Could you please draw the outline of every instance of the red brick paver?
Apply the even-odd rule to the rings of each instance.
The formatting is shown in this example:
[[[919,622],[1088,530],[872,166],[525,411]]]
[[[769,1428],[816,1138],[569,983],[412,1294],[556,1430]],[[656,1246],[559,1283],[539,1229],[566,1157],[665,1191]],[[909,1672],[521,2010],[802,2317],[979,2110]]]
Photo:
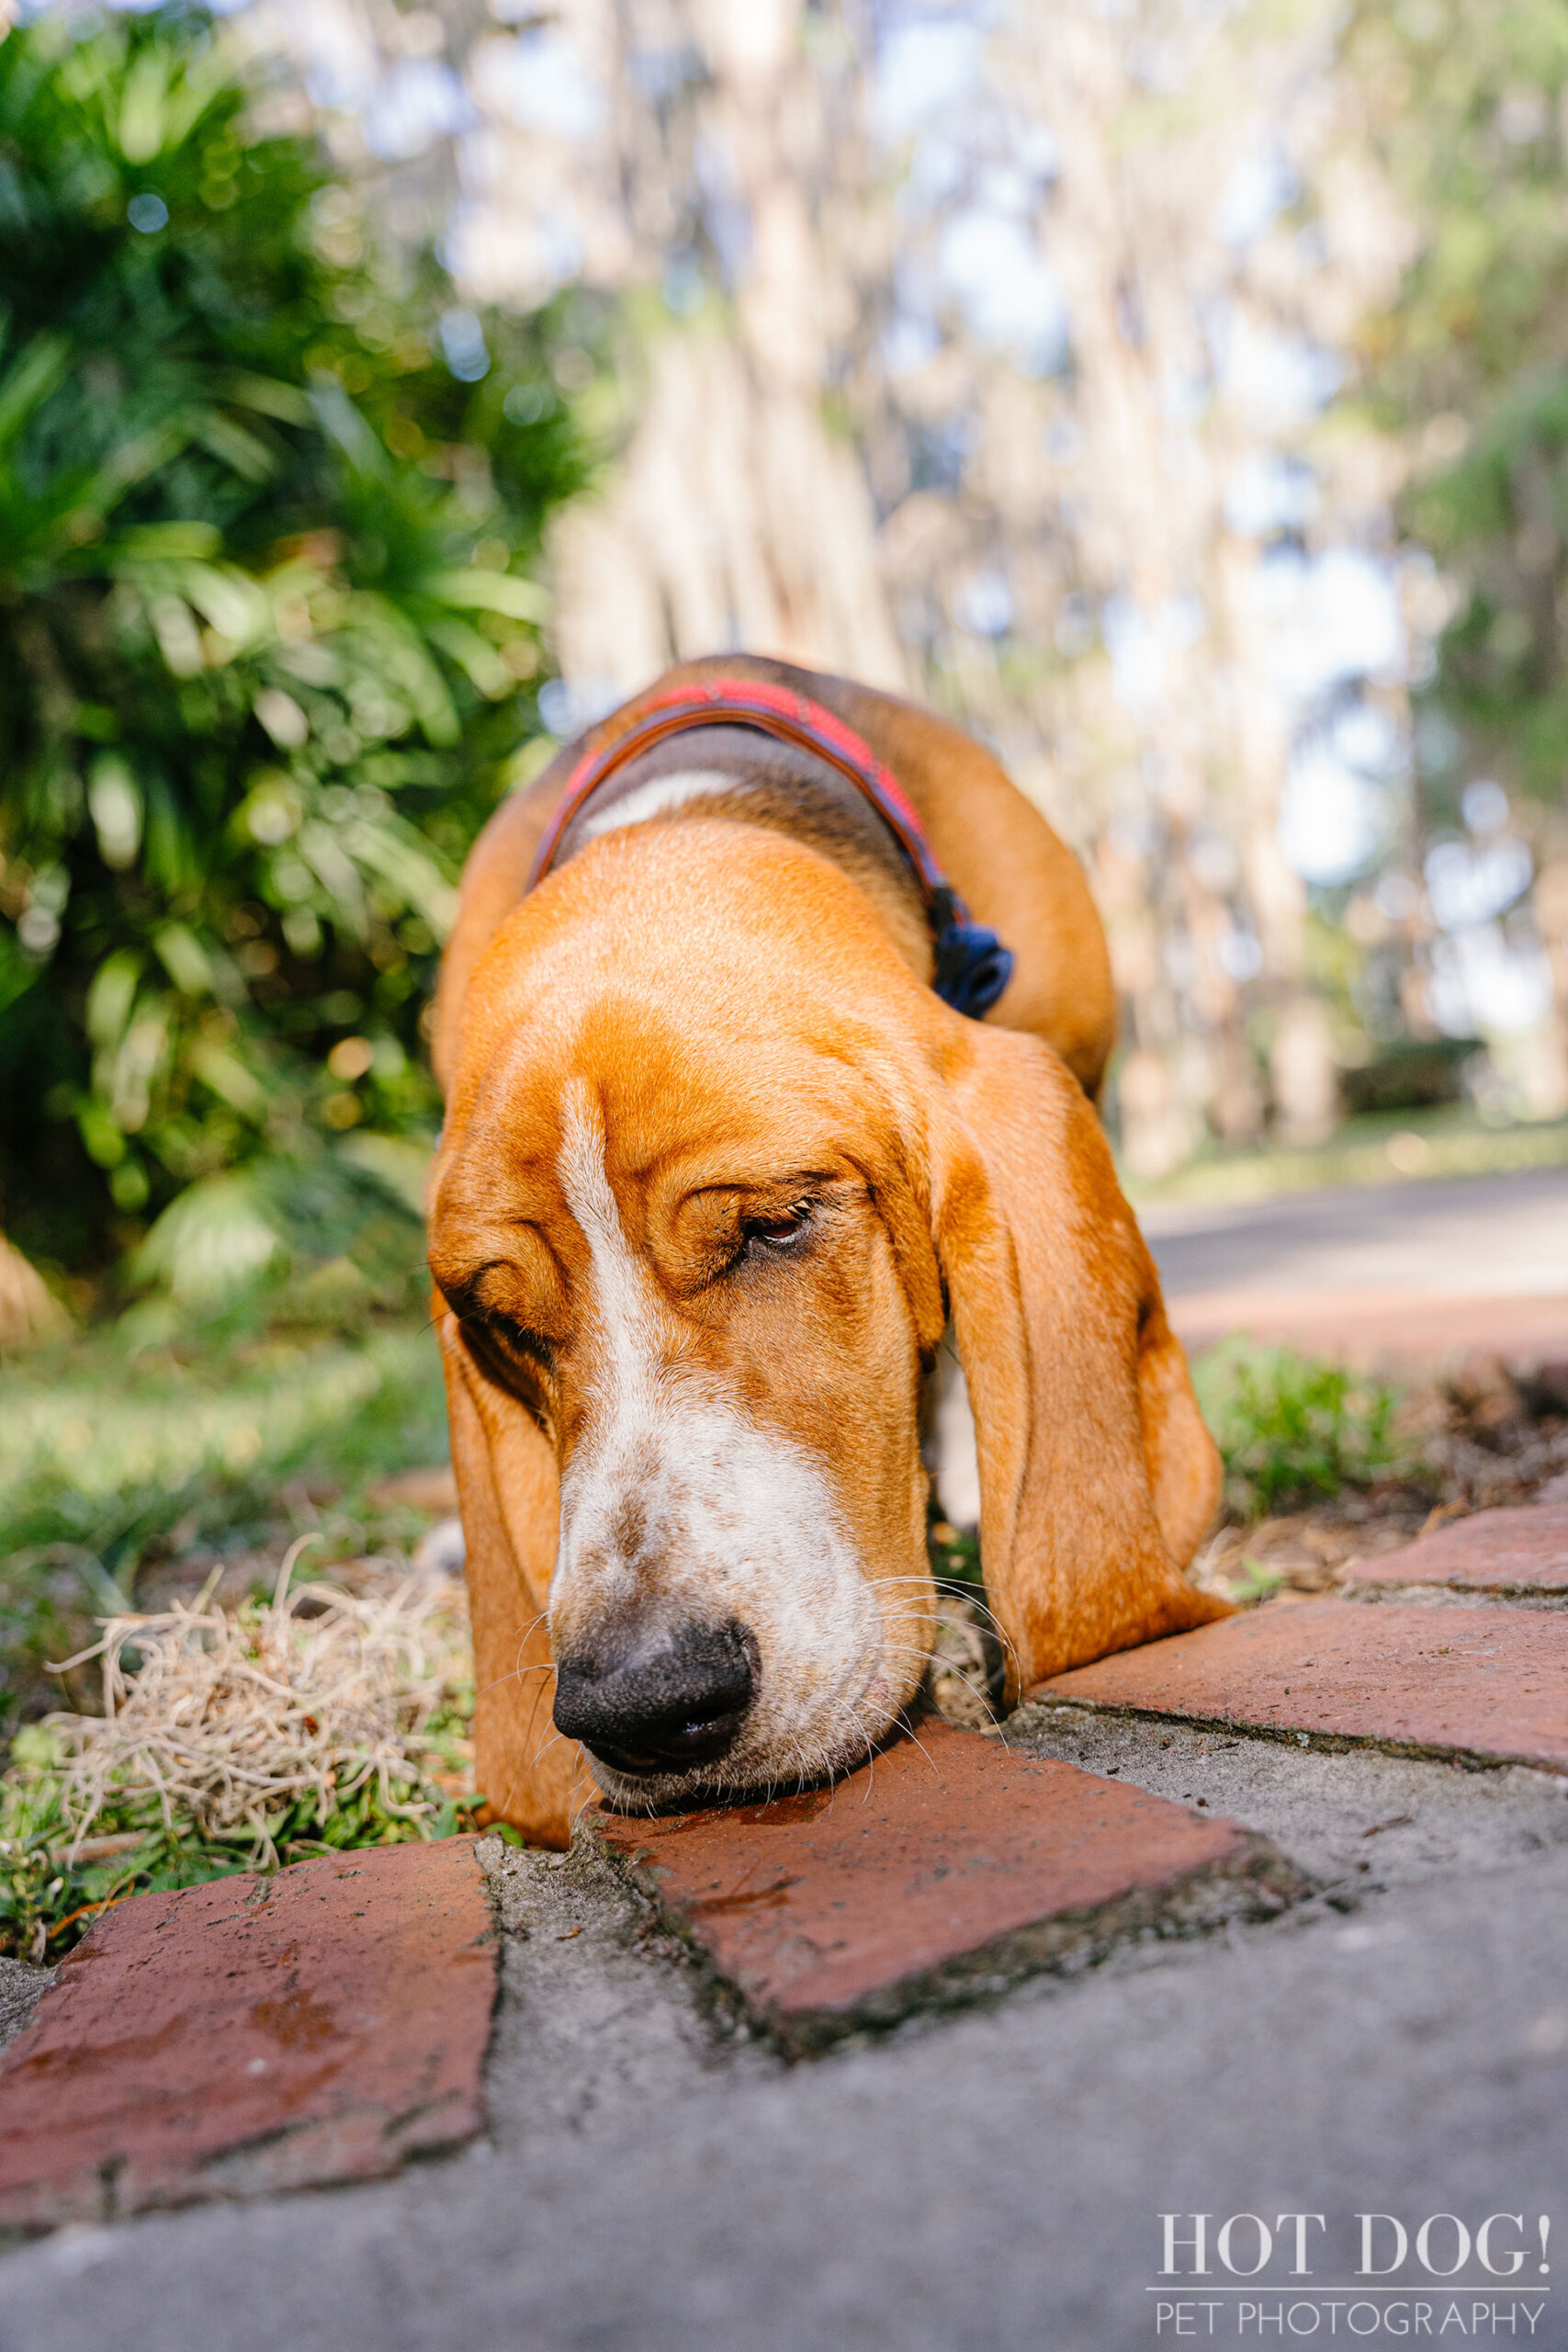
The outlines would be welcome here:
[[[596,1831],[786,2042],[807,2047],[857,2022],[891,2018],[922,1999],[999,1981],[1163,1917],[1226,1916],[1243,1908],[1277,1908],[1295,1885],[1286,1866],[1243,1829],[1058,1761],[1023,1758],[997,1741],[931,1720],[837,1784],[770,1803],[653,1820],[597,1814]]]
[[[0,2227],[33,2229],[211,2198],[386,2175],[411,2154],[462,2142],[482,2120],[480,2077],[495,1988],[495,1953],[489,1904],[470,1839],[371,1849],[126,1902],[101,1917],[0,2063]]]
[[[1521,1594],[1568,1594],[1568,1504],[1533,1505],[1480,1512],[1449,1524],[1399,1550],[1354,1564],[1347,1572],[1347,1581],[1354,1587],[1441,1586],[1455,1589]]]
[[[1319,1735],[1414,1751],[1459,1754],[1568,1770],[1568,1614],[1482,1603],[1471,1606],[1328,1600],[1266,1607],[1066,1672],[1040,1685],[1034,1695],[1268,1731]]]

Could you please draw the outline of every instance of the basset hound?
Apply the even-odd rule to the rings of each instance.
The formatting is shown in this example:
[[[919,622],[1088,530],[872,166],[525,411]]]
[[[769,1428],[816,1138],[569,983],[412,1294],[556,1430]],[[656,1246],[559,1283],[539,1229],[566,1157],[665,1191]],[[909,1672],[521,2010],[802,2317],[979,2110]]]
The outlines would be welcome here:
[[[430,1185],[430,1245],[477,1651],[477,1774],[493,1814],[557,1846],[596,1790],[622,1806],[656,1806],[829,1776],[865,1757],[919,1690],[934,1625],[921,1396],[952,1333],[974,1420],[985,1591],[1005,1637],[1009,1699],[1046,1675],[1224,1612],[1182,1576],[1215,1510],[1221,1469],[1093,1107],[1112,1039],[1114,1002],[1104,937],[1077,862],[987,751],[948,724],[887,695],[766,660],[726,656],[681,667],[599,724],[498,810],[470,856],[438,990],[434,1052],[447,1112]],[[942,1424],[968,1423],[950,1379]]]

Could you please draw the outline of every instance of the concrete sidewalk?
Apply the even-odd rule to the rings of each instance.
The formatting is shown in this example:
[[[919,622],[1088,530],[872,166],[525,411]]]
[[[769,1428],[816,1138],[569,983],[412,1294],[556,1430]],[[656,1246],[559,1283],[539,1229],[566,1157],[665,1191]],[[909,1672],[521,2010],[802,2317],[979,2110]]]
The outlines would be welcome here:
[[[753,2043],[713,2035],[689,1969],[639,1947],[626,1894],[524,1857],[502,1864],[513,1931],[491,2069],[492,2135],[469,2153],[379,2187],[309,2194],[66,2233],[0,2262],[0,2346],[11,2352],[463,2352],[491,2345],[575,2352],[1110,2352],[1175,2338],[1179,2283],[1188,2333],[1207,2331],[1201,2292],[1223,2340],[1247,2340],[1246,2312],[1316,2309],[1326,2334],[1332,2289],[1356,2286],[1360,2212],[1481,2221],[1495,2211],[1550,2215],[1560,2245],[1568,2141],[1568,1792],[1538,1773],[1473,1774],[1373,1754],[1340,1758],[1043,1713],[1019,1726],[1035,1746],[1242,1814],[1319,1871],[1325,1892],[1285,1920],[1188,1943],[1134,1945],[1082,1977],[1037,1981],[987,2010],[788,2068]],[[1272,2267],[1266,2303],[1214,2262],[1213,2231],[1235,2213],[1323,2213],[1304,2285]],[[1553,2347],[1568,2341],[1536,2259],[1512,2282],[1467,2267],[1448,2342],[1504,2331]],[[1162,2279],[1162,2213],[1211,2215],[1207,2281]],[[1436,2332],[1455,2295],[1411,2262],[1398,2276]]]
[[[1270,1606],[1055,1679],[1009,1721],[1005,1744],[946,1729],[927,1761],[956,1795],[982,1759],[1015,1782],[1044,1766],[1137,1830],[1145,1885],[1179,1844],[1222,1857],[1238,1823],[1266,1868],[1268,1901],[1113,1908],[1107,1929],[1043,1947],[1029,1982],[972,1981],[966,2011],[916,1999],[794,2065],[751,2024],[735,1917],[780,1921],[764,1966],[797,1966],[789,1923],[797,1882],[818,1890],[806,1966],[833,1961],[834,1857],[859,1850],[856,1786],[766,1809],[784,1827],[738,1813],[648,1828],[673,1873],[652,1906],[593,1840],[563,1860],[479,1842],[502,1937],[482,2138],[377,2185],[320,2188],[62,2231],[0,2260],[0,2352],[464,2352],[491,2343],[564,2352],[1115,2351],[1196,2334],[1242,2343],[1269,2332],[1568,2343],[1553,2253],[1568,2237],[1568,1508],[1548,1504],[1474,1516],[1349,1577],[1340,1596]],[[310,2020],[300,2059],[343,2029],[332,1938],[289,1951],[288,2022]],[[972,1903],[986,1896],[985,1771],[955,1817],[936,1804],[936,1883],[945,1836]],[[150,2061],[121,2000],[104,2049],[105,2089]],[[886,1874],[884,1973],[894,1978],[911,1889]],[[222,2042],[202,2059],[220,2104],[255,2069],[239,2035],[227,2087]],[[34,2037],[32,2129],[49,2136],[48,2045]],[[1093,1817],[1068,1868],[1108,1866]],[[898,1767],[922,1804],[918,1740]],[[105,1960],[74,1977],[91,2011]],[[739,1999],[724,1999],[712,1961],[736,1971]],[[244,2011],[276,2034],[283,2004]],[[251,2125],[251,2185],[266,2177]],[[997,1847],[998,1898],[1013,1867]]]

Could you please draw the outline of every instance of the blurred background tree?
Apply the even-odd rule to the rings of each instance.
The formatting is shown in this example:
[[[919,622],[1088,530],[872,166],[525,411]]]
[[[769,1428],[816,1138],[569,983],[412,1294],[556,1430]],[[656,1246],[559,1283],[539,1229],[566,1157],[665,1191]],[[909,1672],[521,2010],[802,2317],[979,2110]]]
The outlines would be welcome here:
[[[1480,12],[1422,0],[1193,10],[1172,0],[981,6],[975,0],[571,1],[545,16],[497,0],[486,14],[352,0],[250,0],[252,38],[294,56],[311,104],[400,234],[439,232],[471,298],[526,309],[563,288],[594,300],[616,363],[601,417],[615,462],[551,529],[559,680],[545,717],[565,733],[677,656],[747,641],[906,686],[985,733],[1085,858],[1107,916],[1123,1001],[1124,1048],[1108,1107],[1130,1173],[1160,1182],[1197,1157],[1322,1141],[1346,1109],[1495,1122],[1555,1118],[1568,1104],[1568,1066],[1552,1036],[1548,965],[1564,968],[1568,910],[1551,878],[1538,808],[1462,792],[1493,777],[1473,728],[1436,796],[1416,774],[1448,740],[1423,695],[1457,587],[1443,569],[1458,541],[1410,494],[1483,395],[1483,370],[1432,404],[1383,365],[1457,266],[1515,327],[1511,355],[1491,335],[1498,382],[1517,380],[1521,288],[1550,279],[1562,170],[1555,57],[1563,0]],[[1426,1147],[1401,1129],[1391,1146],[1415,1173]],[[585,361],[568,345],[553,356],[563,382]]]
[[[1442,1021],[1459,992],[1517,998],[1536,1013],[1530,1054],[1517,1058],[1516,1092],[1540,1115],[1568,1110],[1568,12],[1560,0],[1520,0],[1475,9],[1436,0],[1363,7],[1353,20],[1346,51],[1364,101],[1363,133],[1422,232],[1397,300],[1364,324],[1364,365],[1372,402],[1410,453],[1402,519],[1443,568],[1446,624],[1417,695],[1415,742],[1423,828],[1431,841],[1425,879],[1442,933],[1427,974],[1426,1016]]]
[[[416,1009],[462,846],[542,727],[559,741],[675,657],[759,644],[926,696],[987,737],[1085,859],[1112,935],[1125,1037],[1108,1110],[1133,1179],[1161,1182],[1195,1159],[1317,1143],[1347,1110],[1508,1124],[1568,1110],[1568,865],[1559,836],[1565,715],[1559,637],[1565,51],[1568,0],[1477,10],[1438,0],[1194,10],[1169,0],[979,6],[976,0],[570,0],[551,13],[375,0],[226,0],[222,20],[46,9],[6,46],[13,217],[77,224],[60,266],[8,243],[13,317],[0,416],[14,570],[19,757],[6,756],[6,907],[18,921],[6,1169],[10,1217],[55,1265],[107,1261],[170,1213],[140,1267],[275,1247],[284,1198],[337,1199],[431,1115]],[[174,811],[207,864],[175,886]],[[547,676],[534,573],[552,584]],[[92,481],[45,458],[70,440]],[[1426,1146],[1389,1130],[1414,1173]]]
[[[1568,756],[1568,676],[1557,609],[1564,562],[1563,448],[1568,446],[1568,11],[1555,0],[1516,0],[1508,6],[1462,10],[1438,0],[1361,11],[1348,52],[1367,100],[1367,129],[1423,232],[1396,301],[1364,325],[1371,387],[1391,423],[1416,438],[1408,523],[1452,571],[1456,603],[1433,687],[1450,715],[1467,719],[1480,755],[1508,755],[1512,780],[1537,790],[1559,790]]]
[[[1384,191],[1334,168],[1342,110],[1337,21],[1326,5],[1213,13],[1147,0],[1114,12],[1073,0],[1049,11],[891,0],[843,9],[771,0],[739,12],[700,0],[573,6],[535,19],[497,0],[494,23],[340,0],[308,24],[272,0],[254,0],[256,37],[291,46],[337,137],[357,141],[388,208],[442,212],[455,269],[485,300],[525,306],[566,282],[606,300],[620,394],[615,464],[551,531],[561,684],[546,715],[567,732],[677,657],[749,642],[923,695],[990,739],[1089,865],[1111,928],[1127,1040],[1109,1106],[1131,1172],[1156,1180],[1213,1144],[1316,1143],[1336,1122],[1337,1064],[1376,1051],[1314,932],[1314,901],[1384,853],[1405,738],[1404,582],[1381,468],[1342,407],[1325,434],[1356,315],[1395,293],[1404,254]]]
[[[426,253],[387,259],[355,191],[312,135],[267,130],[268,80],[200,10],[139,17],[42,16],[0,41],[0,1182],[6,1225],[18,1246],[54,1270],[95,1275],[133,1248],[137,1269],[209,1299],[284,1260],[291,1236],[315,1262],[341,1258],[349,1238],[416,1210],[421,1149],[438,1116],[419,1027],[464,852],[536,737],[544,595],[529,573],[549,509],[584,479],[581,445],[546,360],[541,322],[466,308]],[[418,1253],[407,1243],[359,1254],[361,1276],[400,1285]]]

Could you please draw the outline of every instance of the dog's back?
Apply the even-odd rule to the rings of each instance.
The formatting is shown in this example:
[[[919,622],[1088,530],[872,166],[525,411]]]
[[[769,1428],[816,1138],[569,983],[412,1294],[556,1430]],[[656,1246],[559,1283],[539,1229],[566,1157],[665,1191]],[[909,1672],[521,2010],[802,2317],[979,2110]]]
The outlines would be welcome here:
[[[1056,1051],[1095,1100],[1115,1037],[1115,994],[1103,930],[1078,863],[1040,811],[1020,791],[993,755],[969,735],[926,710],[870,688],[761,656],[714,656],[671,671],[557,755],[530,787],[505,802],[477,842],[464,874],[459,918],[443,960],[434,1057],[444,1084],[455,1062],[457,1027],[468,978],[486,944],[523,896],[540,841],[570,775],[587,752],[611,744],[635,726],[649,704],[678,686],[739,677],[793,690],[827,708],[862,737],[896,776],[921,821],[938,860],[978,922],[993,929],[1011,950],[1015,964],[1007,989],[987,1019],[1041,1038]]]
[[[764,662],[728,658],[679,671],[605,720],[498,814],[473,854],[442,981],[437,1046],[448,1117],[432,1182],[430,1231],[476,1638],[478,1772],[496,1811],[557,1843],[594,1782],[620,1804],[666,1803],[836,1771],[882,1737],[919,1688],[935,1615],[919,1431],[922,1387],[951,1329],[975,1409],[985,1584],[1005,1639],[1011,1696],[1053,1672],[1221,1612],[1181,1577],[1218,1498],[1218,1463],[1091,1103],[1111,1042],[1113,1002],[1104,939],[1077,863],[988,753],[941,720],[871,691]]]

